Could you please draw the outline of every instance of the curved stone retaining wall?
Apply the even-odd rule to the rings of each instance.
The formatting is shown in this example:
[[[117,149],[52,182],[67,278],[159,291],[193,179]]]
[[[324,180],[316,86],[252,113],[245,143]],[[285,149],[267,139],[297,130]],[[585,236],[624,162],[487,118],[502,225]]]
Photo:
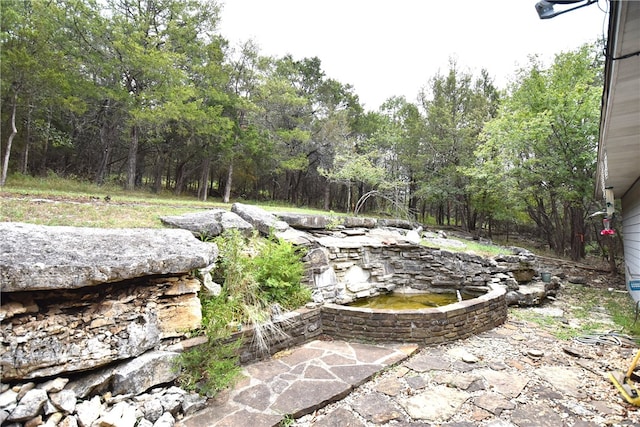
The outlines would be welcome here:
[[[482,296],[442,307],[413,310],[386,310],[354,307],[335,304],[325,304],[322,308],[322,325],[324,333],[338,339],[352,339],[377,342],[411,342],[426,345],[434,345],[465,338],[480,332],[488,330],[503,323],[507,318],[506,290],[503,286],[492,285],[491,290]]]
[[[525,271],[535,275],[535,258],[532,253],[512,254],[491,258],[487,258],[472,254],[448,251],[405,242],[388,243],[370,236],[355,236],[344,238],[327,237],[318,239],[320,246],[309,251],[307,258],[308,284],[313,289],[315,302],[345,304],[357,299],[380,295],[395,290],[408,288],[422,292],[452,292],[456,290],[473,295],[479,295],[489,290],[489,285],[502,285],[508,289],[517,289],[519,281],[515,278],[516,272]],[[524,281],[529,281],[532,277],[527,277]]]

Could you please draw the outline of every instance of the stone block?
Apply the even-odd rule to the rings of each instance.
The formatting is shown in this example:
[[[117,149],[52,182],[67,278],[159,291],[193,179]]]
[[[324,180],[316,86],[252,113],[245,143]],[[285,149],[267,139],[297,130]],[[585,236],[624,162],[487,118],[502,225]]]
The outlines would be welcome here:
[[[216,244],[201,242],[186,230],[116,229],[106,229],[78,227],[46,226],[22,223],[0,222],[0,233],[3,237],[3,250],[0,254],[0,285],[2,293],[25,291],[74,289],[154,275],[168,275],[188,272],[212,264],[218,256]],[[116,247],[118,252],[111,252]]]
[[[178,356],[178,353],[163,351],[152,351],[120,365],[114,370],[112,379],[111,390],[114,395],[132,393],[136,395],[141,393],[159,384],[169,383],[177,378],[177,373],[174,367],[175,360]]]

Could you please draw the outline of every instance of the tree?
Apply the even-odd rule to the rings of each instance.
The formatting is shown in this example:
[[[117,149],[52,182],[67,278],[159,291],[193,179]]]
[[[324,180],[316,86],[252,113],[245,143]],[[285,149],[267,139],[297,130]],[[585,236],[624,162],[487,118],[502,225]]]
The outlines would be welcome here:
[[[549,245],[557,253],[563,256],[568,245],[571,257],[576,260],[583,256],[585,229],[584,222],[592,200],[596,159],[596,149],[598,134],[600,98],[602,89],[602,68],[593,45],[585,45],[576,50],[556,55],[553,65],[546,70],[536,58],[532,58],[528,68],[521,70],[497,117],[485,129],[486,142],[479,152],[486,162],[476,168],[486,175],[495,173],[496,181],[502,181],[503,194],[513,197],[502,201],[523,207]],[[508,191],[503,185],[511,186]]]
[[[212,2],[189,0],[109,0],[103,5],[109,16],[109,24],[104,26],[104,33],[99,40],[89,41],[93,48],[98,48],[104,52],[101,59],[117,78],[108,80],[119,86],[115,88],[118,98],[122,100],[126,109],[129,138],[126,172],[126,188],[130,190],[135,187],[140,177],[137,172],[140,138],[145,138],[145,133],[170,120],[178,120],[197,111],[197,94],[189,73],[191,60],[198,59],[193,54],[211,40],[217,17],[217,6]]]
[[[420,99],[426,116],[427,135],[425,143],[426,160],[424,164],[425,174],[419,194],[437,204],[436,218],[439,224],[450,223],[452,214],[457,224],[459,220],[468,231],[475,231],[478,217],[472,202],[472,195],[468,188],[469,182],[463,170],[475,162],[474,152],[479,143],[478,137],[485,122],[489,120],[495,113],[499,99],[498,94],[487,72],[483,69],[480,77],[474,81],[472,75],[460,70],[455,60],[451,60],[449,72],[446,76],[438,75],[431,80],[429,90],[425,89],[421,92]]]
[[[381,190],[386,182],[386,171],[384,167],[377,165],[380,155],[377,151],[372,151],[365,153],[359,153],[354,139],[347,136],[344,118],[341,122],[336,116],[331,122],[335,127],[327,137],[333,138],[337,135],[342,134],[341,142],[333,145],[333,153],[330,166],[326,168],[322,166],[318,167],[319,174],[327,179],[328,183],[337,183],[345,186],[347,193],[345,204],[345,210],[350,211],[355,208],[352,193],[352,184],[362,184],[376,190]],[[325,131],[329,130],[327,125]]]
[[[336,186],[335,181],[326,176],[325,171],[333,169],[340,155],[352,149],[357,151],[358,139],[354,131],[354,125],[363,112],[357,96],[350,85],[345,85],[333,79],[324,79],[320,84],[314,94],[313,101],[315,111],[310,142],[308,146],[308,154],[309,166],[303,187],[303,197],[310,206],[314,201],[323,200],[322,207],[326,210],[330,210],[332,204],[337,197],[332,197],[332,187],[346,187],[347,196],[344,205],[346,209],[350,209],[351,186],[341,183]]]
[[[260,57],[257,45],[252,41],[247,41],[241,46],[237,56],[229,58],[228,65],[229,72],[228,89],[230,96],[230,102],[227,109],[227,114],[233,121],[233,131],[223,148],[221,157],[222,163],[227,164],[227,173],[224,181],[223,202],[228,203],[231,196],[235,166],[239,161],[247,160],[260,151],[259,145],[262,138],[256,124],[258,120],[256,116],[260,111],[254,102],[265,77],[265,71],[269,62],[266,58]]]
[[[423,174],[425,140],[426,136],[425,120],[416,105],[407,102],[404,97],[391,97],[380,106],[380,112],[385,115],[389,122],[374,135],[373,140],[377,141],[377,145],[386,151],[385,160],[390,180],[396,183],[394,190],[393,200],[396,205],[402,203],[413,218],[417,216],[417,191],[419,182],[425,178]]]
[[[53,133],[60,140],[66,140],[65,132],[55,132],[51,125],[53,115],[69,111],[82,111],[84,107],[82,100],[75,96],[73,90],[77,74],[73,67],[75,63],[74,58],[65,52],[67,35],[66,29],[57,25],[57,18],[65,11],[54,3],[22,1],[7,1],[2,3],[0,61],[2,69],[2,104],[10,106],[7,119],[10,124],[10,130],[1,163],[0,187],[5,184],[14,140],[18,133],[18,116],[22,115],[27,126],[27,137],[23,142],[23,160],[21,170],[26,171],[31,140],[39,137],[45,142],[43,158],[46,158],[46,149]],[[3,108],[3,117],[8,112]]]

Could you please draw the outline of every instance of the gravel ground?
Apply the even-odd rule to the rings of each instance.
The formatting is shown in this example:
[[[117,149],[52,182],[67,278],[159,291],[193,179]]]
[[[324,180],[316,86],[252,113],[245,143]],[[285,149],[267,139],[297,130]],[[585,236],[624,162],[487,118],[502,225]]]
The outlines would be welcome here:
[[[608,377],[608,372],[625,372],[639,348],[635,342],[622,339],[620,343],[587,343],[574,339],[564,340],[556,338],[543,325],[545,320],[561,319],[568,329],[588,320],[567,318],[576,295],[563,298],[561,292],[557,299],[540,308],[519,308],[511,310],[508,321],[502,326],[476,336],[445,345],[424,348],[407,360],[362,385],[346,397],[297,420],[291,420],[291,426],[414,426],[421,425],[465,427],[476,426],[506,427],[553,426],[581,427],[594,426],[640,426],[640,409],[624,401]],[[595,310],[589,320],[597,319],[600,325],[613,324],[604,312]]]

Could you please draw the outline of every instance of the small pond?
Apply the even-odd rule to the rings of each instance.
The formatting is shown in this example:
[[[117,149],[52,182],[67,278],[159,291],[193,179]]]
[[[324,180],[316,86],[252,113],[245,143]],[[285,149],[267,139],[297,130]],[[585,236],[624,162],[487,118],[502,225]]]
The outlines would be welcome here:
[[[394,292],[373,298],[383,302],[388,299],[400,301],[402,308],[394,308],[389,305],[370,307],[327,303],[322,306],[322,323],[324,333],[335,339],[352,339],[376,342],[416,342],[425,345],[433,345],[465,338],[504,323],[507,317],[506,288],[490,283],[487,291],[479,296],[473,292],[461,292],[463,296],[462,301],[458,301],[457,294],[451,291],[442,293],[432,292]],[[407,301],[418,299],[418,308],[409,307]],[[353,301],[357,304],[367,303],[366,298]]]
[[[377,309],[404,310],[413,310],[434,307],[440,307],[455,303],[459,301],[458,295],[450,292],[442,293],[403,293],[393,292],[391,293],[360,299],[346,305],[353,307],[357,307]],[[460,299],[467,299],[474,297],[470,295],[466,296],[462,295]]]

